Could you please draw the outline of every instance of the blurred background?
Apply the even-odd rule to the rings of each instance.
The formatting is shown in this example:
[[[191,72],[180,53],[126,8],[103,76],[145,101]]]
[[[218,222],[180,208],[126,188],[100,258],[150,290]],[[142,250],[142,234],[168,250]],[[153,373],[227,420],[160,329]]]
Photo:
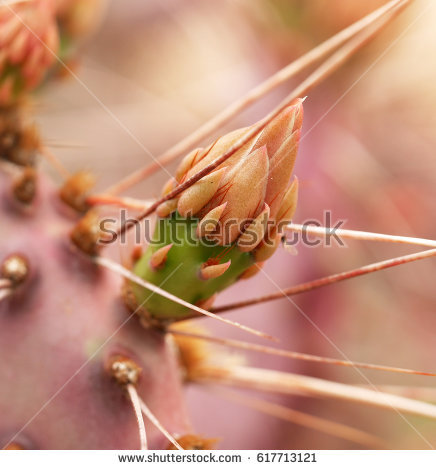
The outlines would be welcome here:
[[[90,169],[97,175],[99,189],[105,188],[158,155],[264,79],[317,44],[385,2],[381,1],[317,0],[111,0],[100,30],[88,43],[77,71],[80,81],[71,78],[52,86],[38,96],[37,118],[46,142],[66,145],[55,152],[69,170]],[[307,97],[302,143],[295,171],[301,181],[300,204],[294,221],[300,224],[309,219],[323,220],[324,211],[329,210],[334,220],[346,220],[345,228],[435,239],[436,177],[436,64],[433,53],[436,47],[436,5],[430,0],[418,0],[373,42]],[[280,337],[282,348],[341,358],[339,350],[352,360],[433,371],[436,336],[434,260],[426,260],[348,281],[295,297],[297,308],[288,298],[227,314],[232,318]],[[273,418],[195,386],[188,387],[187,396],[196,432],[220,439],[219,448],[295,448],[356,448],[356,444]],[[217,304],[246,298],[413,251],[405,247],[350,240],[347,247],[297,247],[297,255],[281,249],[257,277],[240,283],[219,296]],[[426,448],[436,444],[436,425],[428,420],[407,416],[407,421],[392,410],[378,410],[362,405],[310,398],[265,396],[268,400],[373,433],[385,439],[391,448]],[[247,361],[256,366],[303,373],[341,382],[368,385],[353,369],[303,363],[246,353]],[[222,132],[253,123],[268,111],[302,79],[297,77],[233,120]],[[378,386],[392,385],[436,387],[436,380],[364,370],[369,381]],[[156,197],[168,176],[163,170],[130,191],[129,195],[142,198]],[[197,321],[220,336],[239,338],[238,333],[205,320]]]

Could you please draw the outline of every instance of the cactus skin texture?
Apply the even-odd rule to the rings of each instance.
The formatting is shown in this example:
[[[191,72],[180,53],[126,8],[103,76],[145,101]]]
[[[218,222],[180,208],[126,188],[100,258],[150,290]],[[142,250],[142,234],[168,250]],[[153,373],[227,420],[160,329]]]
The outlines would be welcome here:
[[[93,218],[93,211],[79,219],[88,208],[81,196],[93,182],[80,175],[82,183],[78,196],[70,188],[76,186],[74,178],[59,191],[37,169],[37,153],[42,150],[36,130],[27,121],[27,111],[22,105],[28,91],[41,84],[44,77],[54,73],[52,56],[39,57],[41,50],[32,38],[16,51],[25,30],[9,10],[0,9],[0,19],[12,26],[6,66],[0,74],[0,160],[0,355],[0,381],[8,386],[0,387],[0,448],[71,449],[135,449],[139,448],[138,427],[129,394],[132,386],[150,410],[173,436],[184,439],[187,448],[210,448],[212,441],[195,436],[189,422],[183,395],[180,353],[172,336],[157,328],[142,329],[140,319],[150,327],[191,317],[190,310],[133,284],[123,282],[119,275],[96,264],[88,254],[97,255],[98,251],[81,251],[72,243],[71,232],[87,217]],[[159,208],[155,237],[159,242],[150,245],[134,266],[134,273],[195,305],[209,308],[216,294],[248,274],[275,251],[269,247],[265,250],[266,235],[277,241],[276,224],[296,208],[296,185],[289,182],[297,151],[302,118],[302,106],[300,101],[287,109],[226,162],[173,200]],[[51,40],[52,50],[67,58],[70,44],[85,32],[74,27],[83,15],[96,18],[102,2],[38,0],[18,7],[19,13],[31,15],[34,7],[46,15],[47,22],[40,22],[42,39]],[[244,133],[243,128],[221,138],[208,148],[194,151],[182,162],[176,176],[164,190],[168,190],[202,168],[224,151]],[[167,449],[169,444],[161,432],[146,421],[148,448]],[[255,233],[257,242],[242,246],[240,242],[246,239],[249,227]],[[238,223],[226,234],[219,223],[233,219]],[[148,313],[139,318],[126,308],[126,303],[134,311],[139,307]],[[260,218],[273,222],[270,228],[261,224]],[[104,257],[110,256],[110,248],[105,248]]]
[[[162,204],[156,211],[159,216],[153,240],[144,254],[134,266],[135,274],[193,304],[208,308],[212,305],[215,294],[229,286],[241,278],[245,278],[256,272],[263,262],[274,253],[280,233],[279,223],[291,219],[296,208],[297,192],[297,182],[289,183],[297,153],[303,114],[302,99],[283,111],[250,141],[216,169],[185,190],[179,197]],[[128,304],[133,311],[139,306],[144,322],[155,320],[166,322],[191,317],[189,309],[164,298],[152,296],[150,291],[130,282],[129,287]],[[198,149],[188,154],[181,163],[174,179],[169,181],[162,190],[164,194],[203,168],[233,145],[247,130],[240,129],[222,137],[206,149]]]
[[[128,384],[134,386],[139,396],[167,430],[175,437],[194,435],[185,409],[178,350],[170,335],[142,328],[137,317],[130,315],[122,298],[123,282],[119,275],[98,266],[87,256],[75,248],[69,235],[81,216],[70,207],[80,211],[88,209],[79,197],[72,202],[68,185],[60,193],[36,167],[41,144],[27,108],[28,93],[57,71],[53,53],[68,61],[83,36],[92,31],[96,25],[105,2],[100,0],[36,0],[15,4],[12,10],[3,4],[0,8],[0,43],[3,53],[0,67],[0,382],[5,385],[0,388],[0,449],[137,449],[139,445],[137,421],[127,391]],[[156,427],[146,422],[149,448],[166,449],[170,443]],[[80,192],[85,191],[92,182],[80,175]],[[123,364],[136,368],[137,374],[123,375]],[[37,37],[30,33],[16,15],[32,26]],[[134,375],[134,384],[124,382]],[[69,198],[70,208],[64,203]]]
[[[12,195],[12,178],[0,169],[0,231],[2,238],[0,249],[0,263],[11,254],[20,254],[28,259],[30,270],[29,276],[12,295],[0,301],[0,380],[4,386],[0,387],[0,449],[4,446],[28,423],[13,441],[24,448],[49,449],[138,449],[138,432],[134,414],[123,390],[105,371],[105,364],[110,357],[118,354],[132,358],[143,370],[136,390],[152,411],[172,433],[178,436],[192,433],[185,409],[177,353],[169,336],[141,328],[136,317],[129,318],[120,294],[122,281],[117,275],[96,266],[71,246],[68,235],[77,218],[60,200],[51,183],[39,175],[38,191],[31,207],[25,207],[16,202]],[[166,448],[169,442],[148,422],[147,433],[150,448]],[[52,398],[47,407],[39,411]]]

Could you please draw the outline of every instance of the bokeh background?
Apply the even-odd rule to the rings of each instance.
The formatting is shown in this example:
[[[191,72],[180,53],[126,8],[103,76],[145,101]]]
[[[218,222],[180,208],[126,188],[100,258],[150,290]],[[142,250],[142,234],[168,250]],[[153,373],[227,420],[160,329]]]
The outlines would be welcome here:
[[[151,160],[150,153],[157,156],[258,83],[323,40],[385,2],[381,1],[305,0],[111,0],[99,31],[86,45],[76,79],[63,80],[37,96],[37,117],[46,143],[57,145],[55,152],[69,170],[90,169],[97,175],[100,190]],[[334,220],[345,220],[346,228],[436,239],[435,215],[436,197],[436,65],[434,54],[436,47],[436,5],[430,0],[418,0],[373,42],[307,97],[301,147],[295,171],[301,182],[300,204],[294,222],[317,218],[322,222],[325,209],[331,211]],[[240,310],[227,316],[279,336],[283,347],[298,351],[341,358],[338,349],[353,360],[433,371],[436,336],[435,261],[426,260],[331,286],[293,298],[312,323],[287,299]],[[357,445],[310,429],[286,423],[225,399],[218,394],[191,385],[186,394],[197,433],[220,438],[219,448],[353,448]],[[346,248],[297,246],[297,255],[281,249],[256,278],[238,284],[219,297],[218,304],[246,298],[308,280],[413,251],[405,247],[350,240]],[[407,421],[393,411],[331,400],[267,395],[268,400],[368,431],[385,439],[391,448],[426,448],[436,444],[436,425],[428,420],[407,416]],[[338,367],[307,364],[254,354],[243,354],[251,365],[303,373],[347,383],[367,385],[356,371]],[[230,122],[226,130],[244,126],[260,118],[302,79],[297,77]],[[435,379],[364,371],[366,378],[376,385],[436,387]],[[156,197],[168,176],[163,170],[129,192],[132,196],[144,198]],[[224,337],[247,338],[232,330],[201,319],[197,322]]]

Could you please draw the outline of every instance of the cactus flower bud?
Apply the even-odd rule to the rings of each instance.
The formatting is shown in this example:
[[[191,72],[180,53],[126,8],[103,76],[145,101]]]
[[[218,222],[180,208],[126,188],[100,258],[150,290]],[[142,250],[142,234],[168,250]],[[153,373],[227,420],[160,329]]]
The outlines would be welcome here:
[[[279,224],[282,220],[289,221],[295,211],[298,185],[296,180],[289,184],[298,148],[303,114],[302,100],[298,100],[295,104],[288,107],[240,149],[213,171],[182,192],[177,198],[168,201],[159,208],[157,226],[151,244],[134,266],[135,273],[146,280],[160,286],[190,303],[200,305],[231,284],[259,270],[258,263],[266,260],[277,249],[279,237]],[[197,149],[187,155],[178,168],[175,180],[170,180],[164,187],[164,193],[197,173],[221,155],[247,132],[246,128],[234,131],[220,138],[205,149]],[[155,295],[143,288],[132,284],[129,288],[128,303],[135,310],[139,304],[145,317],[166,321],[185,318],[192,315],[187,308]]]
[[[0,6],[0,105],[7,105],[11,103],[24,91],[32,90],[40,84],[49,68],[53,63],[58,52],[59,42],[58,29],[51,0],[33,0],[35,1]]]

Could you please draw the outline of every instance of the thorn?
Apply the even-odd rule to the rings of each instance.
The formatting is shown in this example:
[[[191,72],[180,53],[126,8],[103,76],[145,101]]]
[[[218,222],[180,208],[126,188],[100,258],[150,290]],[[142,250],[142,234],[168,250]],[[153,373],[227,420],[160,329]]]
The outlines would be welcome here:
[[[436,240],[427,239],[412,237],[392,235],[354,230],[340,229],[335,229],[334,234],[340,238],[348,238],[357,240],[374,241],[395,243],[416,245],[436,248]],[[322,237],[326,235],[330,235],[332,232],[332,228],[325,227],[296,224],[291,223],[286,226],[285,230],[296,232],[304,232]]]
[[[211,336],[194,330],[186,330],[170,327],[167,331],[176,336],[178,346],[181,342],[180,337],[185,338],[185,344],[189,344],[191,348],[196,348],[193,350],[200,350],[202,342],[210,342],[229,347],[243,350],[260,352],[265,354],[278,356],[296,360],[321,363],[338,366],[372,370],[395,373],[432,377],[436,377],[436,373],[396,367],[373,364],[371,363],[357,362],[349,360],[343,360],[276,348],[261,345],[242,341]],[[199,364],[204,363],[205,354],[202,351],[201,354],[191,354],[189,355],[197,360],[190,362]],[[185,355],[186,345],[182,353]],[[191,341],[186,342],[189,337]],[[194,341],[194,345],[192,345],[192,341]]]
[[[119,264],[107,258],[99,256],[94,256],[90,259],[96,264],[102,266],[147,289],[174,302],[184,306],[196,312],[195,316],[202,315],[212,318],[216,320],[254,335],[276,342],[279,340],[275,337],[239,323],[219,316],[183,300],[175,295],[141,278]]]
[[[227,262],[219,264],[215,264],[207,265],[207,262],[203,264],[200,270],[200,278],[203,280],[208,280],[216,278],[224,274],[231,265],[231,260],[227,261]]]
[[[164,218],[171,214],[173,212],[177,209],[178,200],[176,199],[170,199],[160,204],[156,209],[156,213],[159,217]]]
[[[126,390],[136,416],[140,441],[140,449],[144,451],[148,449],[144,420],[142,415],[139,396],[135,387],[140,379],[141,369],[137,363],[126,356],[116,355],[109,358],[109,359],[105,365],[105,369],[109,374],[122,388]]]
[[[134,410],[138,426],[139,435],[140,443],[140,450],[148,450],[148,446],[146,433],[145,426],[142,414],[141,407],[141,401],[138,395],[136,388],[131,384],[127,384],[126,389],[130,399],[132,406]]]
[[[171,249],[173,245],[172,243],[158,249],[158,250],[154,252],[150,259],[149,263],[151,268],[155,270],[163,268],[165,264],[167,259],[167,255],[170,249]]]
[[[294,286],[289,288],[280,290],[274,293],[251,299],[237,302],[215,308],[213,312],[217,313],[253,305],[295,295],[335,283],[363,275],[372,273],[407,263],[425,259],[436,256],[436,249],[422,251],[409,255],[398,257],[367,265],[348,271],[328,276]]]
[[[212,198],[218,189],[221,181],[228,167],[224,167],[210,173],[185,190],[180,196],[177,207],[178,211],[183,217],[192,216],[199,212]]]
[[[326,380],[298,374],[267,369],[242,366],[223,367],[219,366],[203,367],[197,371],[195,381],[201,383],[239,387],[258,391],[325,398],[332,398],[362,404],[370,405],[397,412],[399,411],[429,418],[436,419],[436,406],[432,404],[379,391],[375,386],[371,389]]]
[[[14,254],[7,257],[3,262],[1,266],[1,276],[4,280],[8,280],[10,283],[10,287],[14,289],[24,282],[28,277],[30,271],[30,267],[28,259],[24,255],[18,254]]]
[[[119,385],[124,386],[129,385],[136,385],[139,380],[141,372],[141,368],[131,359],[121,355],[111,356],[105,367],[111,377],[115,379]]]
[[[244,231],[237,241],[237,245],[240,251],[245,252],[251,251],[260,244],[264,237],[268,226],[267,222],[269,218],[270,212],[269,206],[265,202],[265,207],[263,211],[246,227]]]
[[[140,408],[142,412],[155,426],[171,443],[176,449],[180,450],[184,450],[177,441],[169,432],[160,422],[147,406],[143,400],[138,397]]]
[[[322,418],[281,405],[264,400],[253,398],[246,394],[229,391],[222,391],[220,395],[231,400],[261,412],[292,423],[349,441],[365,446],[371,449],[376,448],[386,449],[390,447],[384,440],[374,435],[344,424]]]
[[[196,233],[198,238],[206,237],[207,235],[211,235],[215,229],[227,205],[227,201],[211,210],[201,219],[197,226]]]

